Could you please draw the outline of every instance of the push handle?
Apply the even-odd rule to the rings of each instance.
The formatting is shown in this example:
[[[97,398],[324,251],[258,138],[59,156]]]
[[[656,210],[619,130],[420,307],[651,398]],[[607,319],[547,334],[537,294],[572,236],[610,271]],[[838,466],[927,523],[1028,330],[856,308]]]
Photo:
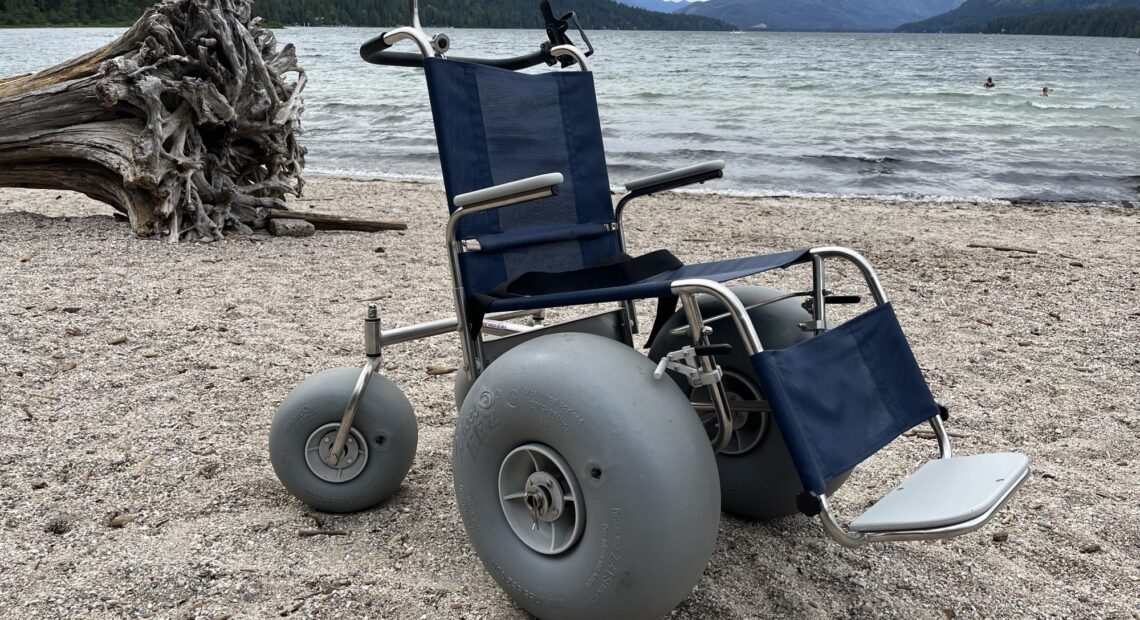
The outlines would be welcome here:
[[[577,63],[586,71],[585,57],[592,56],[594,50],[572,11],[559,18],[555,16],[549,0],[541,0],[540,5],[549,41],[542,44],[538,50],[529,54],[508,58],[495,59],[450,57],[456,60],[511,70],[521,70],[542,64],[551,65],[558,63],[565,68]],[[363,44],[360,49],[361,58],[372,64],[407,67],[422,67],[425,58],[435,55],[442,56],[450,50],[450,42],[446,34],[438,34],[429,41],[420,26],[418,11],[418,0],[408,0],[414,25],[385,32]],[[412,40],[420,47],[420,54],[388,51],[392,46],[402,40]],[[567,34],[571,24],[577,29],[588,50],[584,53],[580,52]]]

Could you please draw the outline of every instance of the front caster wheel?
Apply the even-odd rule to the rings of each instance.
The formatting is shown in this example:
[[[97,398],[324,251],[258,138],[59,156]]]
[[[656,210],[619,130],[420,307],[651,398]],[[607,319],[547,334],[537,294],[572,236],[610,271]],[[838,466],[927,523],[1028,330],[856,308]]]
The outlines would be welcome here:
[[[336,513],[354,512],[372,507],[386,499],[398,488],[412,465],[417,445],[417,422],[408,400],[392,382],[380,375],[372,376],[359,404],[359,408],[344,447],[335,465],[330,465],[327,458],[335,440],[339,425],[360,373],[360,368],[334,368],[313,375],[291,392],[278,409],[271,426],[269,441],[270,459],[277,477],[294,496],[317,510]]]
[[[541,619],[658,618],[687,597],[702,575],[713,550],[718,529],[720,496],[715,463],[705,432],[686,397],[670,379],[654,380],[654,364],[628,346],[592,334],[551,334],[522,344],[495,361],[472,385],[457,421],[452,459],[458,507],[471,543],[493,579],[521,606]]]

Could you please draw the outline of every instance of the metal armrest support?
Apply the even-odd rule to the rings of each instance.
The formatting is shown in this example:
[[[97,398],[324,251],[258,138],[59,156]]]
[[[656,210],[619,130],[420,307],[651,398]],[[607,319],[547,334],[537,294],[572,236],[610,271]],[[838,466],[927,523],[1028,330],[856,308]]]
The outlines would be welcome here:
[[[473,381],[481,370],[477,362],[481,358],[479,341],[466,321],[466,295],[459,267],[460,241],[456,236],[457,225],[463,218],[494,209],[555,195],[564,178],[561,173],[550,173],[499,185],[456,196],[454,202],[457,208],[450,216],[446,230],[446,240],[454,286],[454,297],[464,363],[468,379]]]
[[[615,220],[620,230],[624,209],[630,200],[640,197],[714,179],[723,178],[723,169],[726,163],[722,160],[715,160],[628,182],[625,186],[629,193],[622,197],[615,209]],[[624,251],[625,247],[623,234],[622,246]]]
[[[501,207],[555,195],[558,193],[558,188],[564,180],[562,173],[549,173],[502,184],[456,196],[453,201],[455,206],[463,210],[493,208]]]
[[[620,249],[625,253],[627,249],[622,221],[625,208],[628,203],[636,198],[697,183],[703,183],[709,180],[723,178],[724,160],[714,160],[627,182],[625,186],[629,193],[622,197],[615,209],[615,224],[619,234]],[[632,332],[639,333],[635,302],[631,301],[621,302],[627,311]]]

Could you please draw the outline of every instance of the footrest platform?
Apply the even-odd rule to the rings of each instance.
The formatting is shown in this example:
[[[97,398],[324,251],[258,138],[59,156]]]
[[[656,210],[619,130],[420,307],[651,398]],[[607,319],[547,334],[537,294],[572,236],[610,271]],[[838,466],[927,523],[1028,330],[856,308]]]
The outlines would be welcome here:
[[[929,461],[851,523],[848,527],[855,532],[899,532],[934,529],[962,524],[982,516],[1000,506],[1029,475],[1028,457],[1018,453],[991,453]]]

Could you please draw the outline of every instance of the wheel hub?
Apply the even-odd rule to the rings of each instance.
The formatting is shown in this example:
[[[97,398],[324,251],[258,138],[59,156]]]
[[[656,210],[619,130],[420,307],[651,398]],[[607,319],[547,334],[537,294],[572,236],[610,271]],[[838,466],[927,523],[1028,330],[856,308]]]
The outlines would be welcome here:
[[[547,555],[556,555],[564,552],[574,545],[581,536],[585,522],[585,508],[581,499],[581,490],[570,466],[556,451],[542,444],[532,443],[516,448],[503,459],[500,469],[498,489],[503,513],[513,533],[532,550]]]
[[[564,508],[565,498],[561,488],[556,479],[545,471],[537,471],[528,478],[525,488],[524,502],[530,511],[533,520],[536,524],[540,521],[548,523],[555,521],[561,516]]]
[[[335,465],[328,464],[330,454],[340,423],[331,423],[320,427],[311,434],[306,443],[305,454],[305,461],[312,473],[324,481],[334,483],[345,483],[355,478],[363,471],[368,459],[368,445],[356,427],[351,428],[344,447]]]

